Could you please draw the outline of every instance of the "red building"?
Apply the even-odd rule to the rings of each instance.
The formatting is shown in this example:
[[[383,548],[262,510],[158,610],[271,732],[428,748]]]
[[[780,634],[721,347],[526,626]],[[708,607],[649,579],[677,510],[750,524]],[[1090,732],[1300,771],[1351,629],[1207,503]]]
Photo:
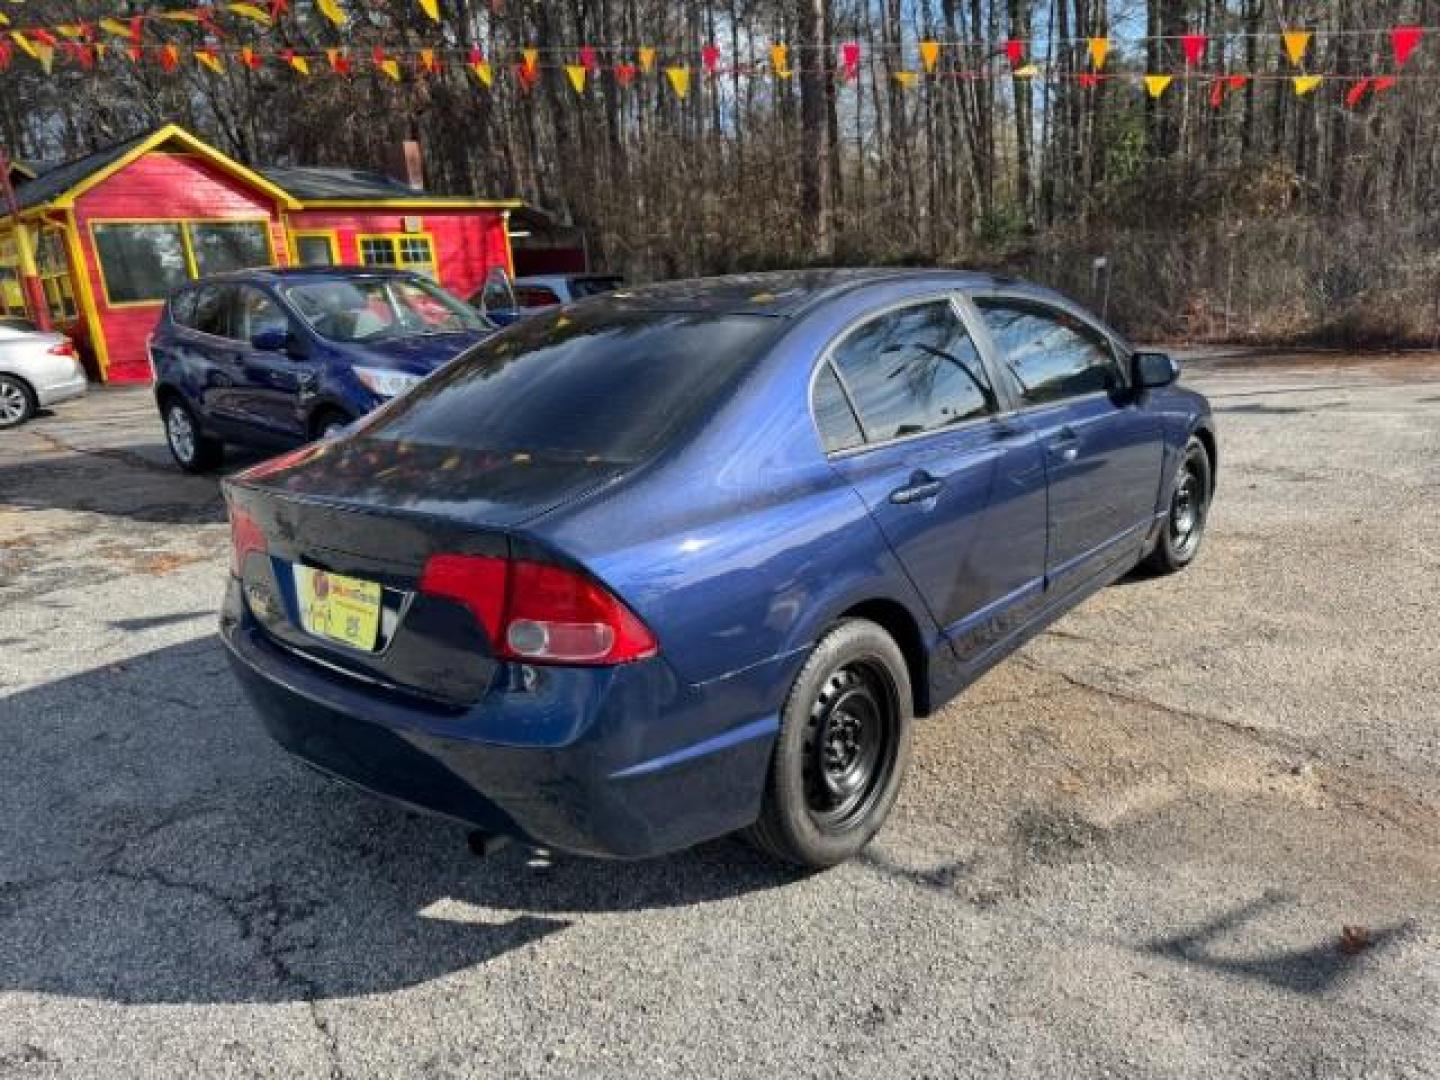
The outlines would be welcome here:
[[[105,381],[149,381],[145,343],[168,293],[184,281],[229,270],[268,265],[402,266],[423,273],[463,298],[476,292],[493,266],[514,273],[507,218],[522,202],[431,195],[378,174],[354,170],[299,168],[249,169],[173,124],[46,171],[16,186],[17,200],[53,321],[78,341],[96,378]],[[19,247],[11,221],[0,222],[0,313],[24,314],[23,294],[19,282]]]

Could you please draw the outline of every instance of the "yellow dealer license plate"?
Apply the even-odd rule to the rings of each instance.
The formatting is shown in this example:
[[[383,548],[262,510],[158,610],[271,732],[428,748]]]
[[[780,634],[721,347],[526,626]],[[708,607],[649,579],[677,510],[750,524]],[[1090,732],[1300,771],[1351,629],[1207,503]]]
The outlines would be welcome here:
[[[310,634],[335,641],[357,649],[373,651],[377,643],[381,614],[382,590],[379,584],[308,567],[296,565],[294,571],[303,629]]]

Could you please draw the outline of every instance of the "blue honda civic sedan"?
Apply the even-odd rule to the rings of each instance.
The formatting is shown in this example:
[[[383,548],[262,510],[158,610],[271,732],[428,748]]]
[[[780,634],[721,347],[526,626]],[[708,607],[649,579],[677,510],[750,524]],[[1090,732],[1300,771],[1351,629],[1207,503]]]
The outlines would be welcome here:
[[[1158,571],[1178,571],[1197,556],[1215,483],[1218,448],[1207,401],[1176,385],[1177,367],[1166,354],[1139,352],[1062,296],[1010,279],[939,271],[813,271],[668,284],[588,300],[515,324],[342,434],[256,467],[226,483],[234,558],[221,629],[235,668],[275,740],[306,763],[373,792],[464,821],[480,831],[604,857],[650,857],[738,830],[778,858],[821,868],[855,855],[887,819],[907,767],[913,726],[1063,612],[1144,561]]]
[[[326,268],[249,270],[213,276],[180,289],[170,297],[148,344],[156,397],[171,454],[183,471],[202,472],[219,466],[226,442],[274,449],[294,446],[336,431],[411,386],[494,330],[477,312],[421,275],[401,270]]]

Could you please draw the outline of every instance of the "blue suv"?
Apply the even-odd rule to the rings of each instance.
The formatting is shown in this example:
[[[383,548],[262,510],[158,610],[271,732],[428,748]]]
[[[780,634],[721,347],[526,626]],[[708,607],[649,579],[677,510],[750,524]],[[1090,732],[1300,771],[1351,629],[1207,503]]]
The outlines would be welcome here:
[[[252,270],[216,276],[189,285],[171,295],[149,344],[156,396],[171,453],[182,470],[199,473],[219,466],[225,442],[275,449],[295,446],[332,433],[405,390],[492,331],[486,321],[472,309],[424,277],[410,272],[366,269],[298,268]]]

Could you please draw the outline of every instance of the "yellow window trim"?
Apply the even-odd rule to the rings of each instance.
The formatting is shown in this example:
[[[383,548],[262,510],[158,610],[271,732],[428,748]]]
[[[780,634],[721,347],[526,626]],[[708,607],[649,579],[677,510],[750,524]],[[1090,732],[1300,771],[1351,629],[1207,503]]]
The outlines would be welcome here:
[[[433,234],[427,232],[405,233],[367,233],[357,234],[355,238],[357,258],[361,266],[384,269],[396,269],[401,270],[412,269],[417,266],[425,266],[432,270],[434,275],[433,279],[436,284],[442,284],[440,271]],[[399,242],[406,240],[424,240],[429,247],[430,261],[422,264],[407,264],[400,261]],[[390,245],[394,263],[387,266],[364,263],[364,244],[366,240],[383,241]]]
[[[236,224],[258,224],[262,226],[270,266],[276,264],[272,220],[267,217],[226,217],[197,219],[181,218],[95,218],[88,221],[91,249],[95,254],[102,295],[107,309],[118,310],[160,307],[166,302],[166,298],[147,300],[116,302],[111,300],[103,265],[100,258],[96,230],[96,225],[142,225],[161,224],[178,226],[180,230],[188,280],[194,281],[200,279],[190,228],[197,225],[202,226]]]
[[[297,230],[289,229],[289,251],[291,259],[291,265],[298,267],[304,265],[300,262],[299,247],[299,240],[304,239],[324,238],[328,241],[332,261],[331,266],[341,266],[340,256],[339,229],[303,229]]]

